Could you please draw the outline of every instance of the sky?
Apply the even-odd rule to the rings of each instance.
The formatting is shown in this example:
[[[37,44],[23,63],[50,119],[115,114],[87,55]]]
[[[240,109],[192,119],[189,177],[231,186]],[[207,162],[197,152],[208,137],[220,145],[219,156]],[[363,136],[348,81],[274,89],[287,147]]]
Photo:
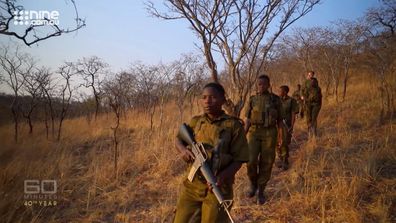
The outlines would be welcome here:
[[[99,0],[91,1],[76,0],[80,17],[85,18],[87,26],[75,33],[63,35],[46,40],[29,47],[23,45],[21,49],[34,56],[40,65],[44,65],[54,69],[65,61],[75,61],[81,58],[95,55],[104,59],[111,67],[114,72],[127,68],[132,62],[139,61],[149,64],[155,64],[161,62],[166,63],[178,59],[182,54],[192,52],[200,52],[196,46],[200,42],[189,27],[186,21],[180,20],[165,21],[148,15],[143,0],[120,0],[114,1]],[[298,21],[285,32],[289,31],[294,27],[326,26],[332,22],[341,19],[348,19],[352,20],[362,16],[368,8],[378,6],[379,0],[323,0],[321,4],[316,6],[310,13]],[[68,0],[22,0],[25,10],[58,10],[60,26],[67,26],[73,23],[73,8]],[[0,34],[0,43],[13,45],[16,41],[8,37]],[[162,0],[152,0],[157,4],[161,4]]]

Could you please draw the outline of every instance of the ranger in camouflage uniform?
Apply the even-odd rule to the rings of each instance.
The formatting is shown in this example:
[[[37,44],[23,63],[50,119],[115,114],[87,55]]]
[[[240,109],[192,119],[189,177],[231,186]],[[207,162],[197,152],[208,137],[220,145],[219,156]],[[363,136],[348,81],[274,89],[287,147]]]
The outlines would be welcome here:
[[[281,132],[280,137],[281,135],[281,140],[279,140],[278,151],[279,163],[276,165],[284,170],[287,170],[289,166],[288,158],[289,156],[289,145],[291,141],[295,120],[296,115],[299,111],[299,107],[297,101],[293,98],[288,96],[289,86],[284,85],[279,88],[279,95],[281,99],[281,112],[282,124]]]
[[[302,99],[304,100],[305,109],[306,113],[307,124],[309,136],[316,136],[317,134],[317,118],[319,114],[321,108],[322,102],[322,96],[321,89],[318,84],[318,80],[314,77],[314,71],[309,71],[307,79],[304,85],[303,91],[303,95]]]
[[[258,188],[257,202],[264,205],[265,201],[264,192],[266,185],[270,178],[273,164],[275,159],[275,151],[277,143],[278,128],[282,123],[280,111],[281,111],[281,104],[278,96],[268,91],[270,84],[269,76],[262,75],[258,77],[257,86],[258,93],[250,98],[246,110],[245,130],[248,134],[249,152],[250,152],[249,161],[247,167],[247,172],[250,183],[250,187],[248,193],[248,197],[254,197]]]
[[[225,199],[229,200],[233,198],[233,184],[235,175],[243,163],[249,160],[248,146],[243,126],[240,119],[225,114],[221,107],[225,101],[225,94],[224,89],[220,84],[214,83],[210,83],[205,86],[203,92],[201,101],[204,109],[204,114],[193,117],[188,126],[193,130],[196,141],[203,144],[209,156],[208,160],[211,160],[214,147],[218,146],[220,161],[219,167],[215,172],[217,179],[217,184],[223,193]],[[199,222],[209,223],[210,222],[229,222],[228,217],[223,208],[220,208],[219,203],[214,195],[209,188],[202,174],[198,171],[192,182],[189,181],[186,176],[181,187],[181,191],[178,199],[176,215],[174,221],[176,223]],[[193,155],[184,142],[178,138],[176,140],[176,146],[185,161],[191,163],[193,159]]]
[[[297,86],[297,89],[293,92],[292,97],[297,101],[299,108],[299,118],[303,119],[304,117],[304,104],[302,98],[302,93],[301,86],[299,83]]]

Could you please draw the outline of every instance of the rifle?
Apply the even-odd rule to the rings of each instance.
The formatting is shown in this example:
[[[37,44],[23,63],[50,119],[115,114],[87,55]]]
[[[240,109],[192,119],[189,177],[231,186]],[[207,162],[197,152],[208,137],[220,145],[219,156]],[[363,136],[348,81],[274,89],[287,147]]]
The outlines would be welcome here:
[[[283,124],[284,124],[287,129],[287,131],[291,134],[291,138],[293,139],[296,144],[298,144],[297,141],[294,136],[293,132],[290,132],[289,128],[290,130],[290,128],[287,124],[285,119],[282,119]]]
[[[207,161],[208,160],[208,156],[204,147],[202,143],[197,143],[194,138],[191,130],[186,124],[182,124],[179,130],[178,136],[179,136],[181,140],[188,144],[191,148],[191,150],[194,155],[194,161],[192,165],[191,169],[188,175],[188,179],[191,183],[195,176],[197,171],[200,170],[205,179],[212,189],[212,193],[213,192],[220,205],[225,211],[230,219],[231,223],[235,223],[229,211],[233,201],[231,200],[225,200],[222,194],[220,188],[216,184],[217,180],[210,167]]]

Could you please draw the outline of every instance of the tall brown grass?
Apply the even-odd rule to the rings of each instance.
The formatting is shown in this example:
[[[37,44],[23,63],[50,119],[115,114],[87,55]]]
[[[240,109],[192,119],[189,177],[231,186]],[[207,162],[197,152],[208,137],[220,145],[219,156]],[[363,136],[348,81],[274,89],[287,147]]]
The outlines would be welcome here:
[[[90,123],[83,117],[65,121],[62,140],[58,142],[46,139],[43,123],[36,123],[34,135],[27,135],[27,129],[21,129],[21,141],[16,144],[12,141],[12,126],[4,126],[0,128],[1,147],[0,152],[1,169],[0,180],[0,216],[3,222],[171,222],[174,212],[179,186],[185,172],[186,167],[174,149],[173,142],[180,119],[176,114],[176,106],[171,103],[166,106],[164,124],[158,127],[159,115],[155,117],[154,129],[150,130],[149,118],[147,114],[131,111],[121,120],[118,170],[115,174],[113,162],[112,126],[114,122],[113,114],[103,114],[94,122]],[[379,109],[378,96],[369,89],[369,82],[354,81],[348,90],[349,94],[345,102],[337,103],[330,97],[326,98],[319,119],[319,137],[308,141],[304,120],[298,120],[295,132],[298,143],[292,143],[291,160],[291,168],[283,173],[274,166],[273,174],[266,191],[268,202],[262,206],[257,206],[253,200],[243,197],[247,186],[246,168],[244,167],[238,172],[235,187],[235,202],[232,212],[238,222],[396,222],[396,145],[395,120],[389,120],[384,124],[378,125]],[[24,206],[24,181],[28,179],[53,179],[57,181],[57,206],[46,207],[38,205]],[[190,112],[185,112],[184,120],[189,120]],[[194,115],[200,112],[199,108],[194,108]]]

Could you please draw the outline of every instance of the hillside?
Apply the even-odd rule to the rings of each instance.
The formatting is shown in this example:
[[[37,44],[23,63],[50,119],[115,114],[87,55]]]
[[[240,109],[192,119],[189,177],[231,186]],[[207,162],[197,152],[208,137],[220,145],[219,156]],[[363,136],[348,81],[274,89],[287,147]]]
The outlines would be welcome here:
[[[38,123],[34,135],[29,137],[26,125],[21,131],[20,141],[17,145],[13,142],[12,125],[5,125],[0,128],[1,147],[0,152],[0,182],[1,192],[0,215],[3,222],[171,222],[173,215],[180,183],[186,167],[174,149],[173,142],[179,123],[175,105],[167,104],[163,125],[159,127],[159,116],[155,115],[154,128],[150,131],[150,123],[147,114],[131,111],[121,121],[117,180],[114,171],[112,131],[111,126],[115,126],[113,114],[103,114],[96,121],[88,122],[84,117],[65,120],[63,138],[60,142],[46,140],[44,125]],[[291,160],[291,168],[283,173],[275,167],[267,190],[268,202],[262,206],[257,206],[254,201],[244,197],[247,186],[246,169],[245,165],[238,173],[234,187],[235,201],[232,212],[238,222],[396,222],[396,146],[395,120],[387,120],[382,124],[378,123],[379,111],[378,95],[366,90],[371,82],[352,79],[345,102],[337,103],[330,97],[325,98],[319,118],[319,137],[315,140],[307,141],[304,120],[298,120],[295,132],[296,143],[292,143]],[[24,199],[24,180],[56,180],[57,187],[56,196],[46,200],[56,201],[57,205],[49,206],[24,202],[44,199]],[[193,114],[199,113],[199,109],[194,108]],[[185,116],[191,116],[188,108]]]

